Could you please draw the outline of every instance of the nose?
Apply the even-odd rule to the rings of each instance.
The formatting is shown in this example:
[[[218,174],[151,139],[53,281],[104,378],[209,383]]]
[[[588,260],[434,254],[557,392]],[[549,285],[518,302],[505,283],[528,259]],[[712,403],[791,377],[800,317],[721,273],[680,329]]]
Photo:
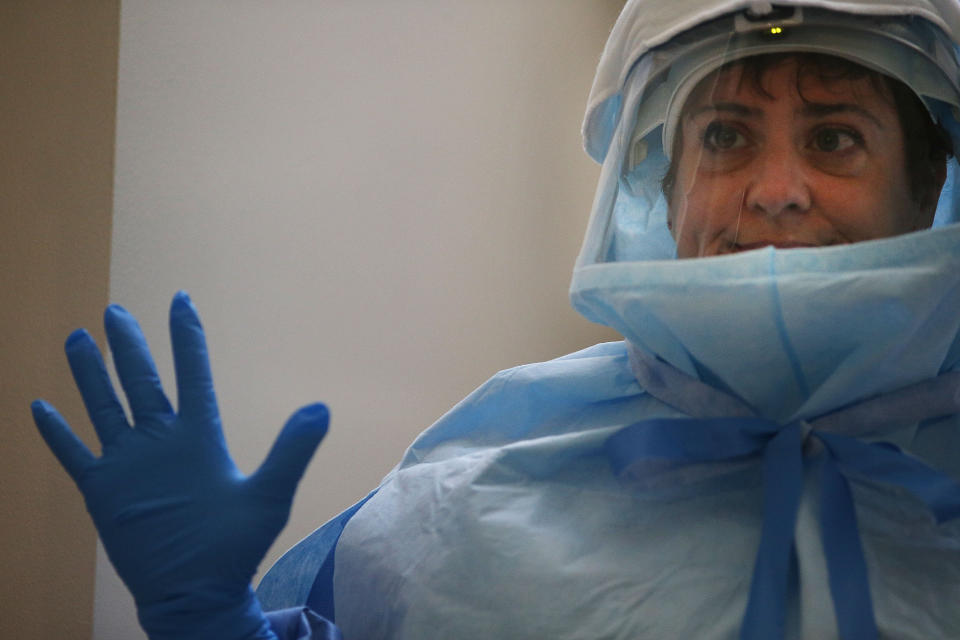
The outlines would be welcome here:
[[[758,157],[744,196],[744,203],[746,207],[758,213],[770,216],[805,212],[811,207],[811,194],[802,157],[789,144],[769,149]]]

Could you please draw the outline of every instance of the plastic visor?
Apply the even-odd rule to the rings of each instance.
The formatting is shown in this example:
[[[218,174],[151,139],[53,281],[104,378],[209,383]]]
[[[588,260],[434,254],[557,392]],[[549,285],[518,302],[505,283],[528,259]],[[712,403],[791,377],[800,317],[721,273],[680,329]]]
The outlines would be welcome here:
[[[577,267],[596,263],[669,259],[677,256],[677,246],[667,224],[667,203],[660,186],[670,164],[668,157],[684,105],[700,82],[715,82],[719,67],[749,56],[792,51],[834,55],[900,80],[921,96],[928,111],[954,139],[954,148],[960,150],[960,127],[955,116],[960,99],[954,79],[958,78],[955,46],[940,30],[919,18],[894,19],[850,16],[827,11],[795,8],[754,19],[744,12],[714,20],[680,36],[642,57],[628,76],[621,96],[619,124],[604,163],[587,235]],[[934,227],[960,220],[954,189],[956,160],[950,159],[947,180],[937,208]]]

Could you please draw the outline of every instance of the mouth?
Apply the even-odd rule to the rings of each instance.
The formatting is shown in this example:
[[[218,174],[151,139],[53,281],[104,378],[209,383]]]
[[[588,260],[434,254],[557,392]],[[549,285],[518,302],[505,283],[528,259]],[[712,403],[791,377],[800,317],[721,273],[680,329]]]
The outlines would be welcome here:
[[[776,249],[809,248],[821,246],[821,244],[815,243],[792,241],[763,240],[749,243],[731,243],[730,248],[731,253],[743,252],[772,246]]]

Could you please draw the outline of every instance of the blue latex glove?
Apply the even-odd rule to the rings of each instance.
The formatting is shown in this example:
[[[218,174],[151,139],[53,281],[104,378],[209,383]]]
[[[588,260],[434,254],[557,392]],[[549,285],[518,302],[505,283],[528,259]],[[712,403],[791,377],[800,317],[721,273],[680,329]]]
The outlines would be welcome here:
[[[31,407],[41,435],[79,487],[111,561],[135,598],[141,625],[153,640],[232,639],[275,639],[249,584],[261,559],[287,521],[296,486],[328,426],[328,410],[321,403],[302,408],[289,419],[259,470],[246,477],[234,465],[223,439],[202,326],[187,294],[176,294],[169,313],[180,410],[174,411],[164,392],[143,335],[134,317],[117,305],[105,310],[105,328],[118,375],[129,402],[134,424],[130,427],[109,379],[99,350],[86,330],[75,331],[66,340],[66,352],[75,380],[102,445],[101,457],[94,456],[51,405],[38,399]]]

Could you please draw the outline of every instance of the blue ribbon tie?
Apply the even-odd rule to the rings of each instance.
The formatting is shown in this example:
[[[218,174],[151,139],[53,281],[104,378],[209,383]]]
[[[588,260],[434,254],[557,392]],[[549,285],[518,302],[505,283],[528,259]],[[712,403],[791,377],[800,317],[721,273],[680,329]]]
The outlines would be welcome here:
[[[820,470],[820,527],[839,635],[846,640],[876,640],[879,636],[869,589],[868,572],[860,538],[848,475],[902,487],[924,502],[939,523],[960,516],[960,483],[908,456],[892,445],[866,442],[847,436],[811,429],[807,423],[796,422],[783,426],[769,419],[747,418],[678,418],[645,420],[622,429],[606,440],[605,449],[615,474],[623,478],[649,462],[662,461],[681,463],[712,462],[761,455],[764,486],[762,531],[753,572],[748,602],[741,627],[740,640],[768,640],[784,637],[791,561],[794,553],[795,529],[803,487],[805,442],[813,438],[821,443],[824,454]]]

